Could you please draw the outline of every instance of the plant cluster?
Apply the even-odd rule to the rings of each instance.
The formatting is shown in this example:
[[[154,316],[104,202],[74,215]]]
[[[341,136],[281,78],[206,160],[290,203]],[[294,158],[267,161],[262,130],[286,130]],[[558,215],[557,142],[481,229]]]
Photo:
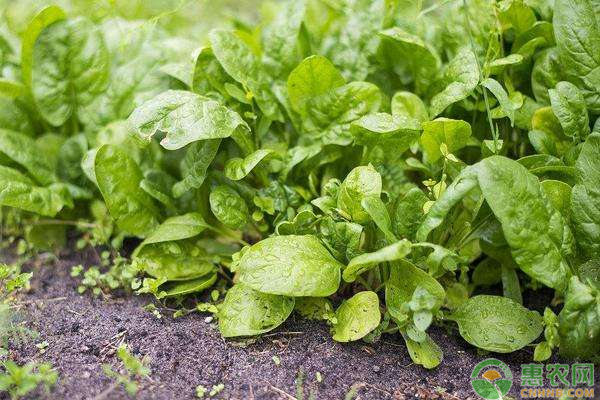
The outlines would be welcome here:
[[[203,46],[155,23],[107,16],[99,20],[69,15],[55,5],[40,10],[21,31],[1,30],[0,133],[0,205],[20,209],[23,217],[37,222],[80,221],[103,230],[94,236],[118,244],[127,236],[141,239],[130,260],[146,276],[139,291],[176,299],[223,284],[230,286],[216,313],[221,334],[226,338],[259,335],[277,327],[293,313],[330,322],[334,341],[375,340],[385,332],[399,332],[415,362],[431,369],[442,361],[442,351],[426,331],[433,323],[457,324],[460,335],[475,347],[494,352],[512,352],[531,344],[546,330],[534,356],[542,361],[556,349],[566,358],[594,359],[600,352],[600,294],[599,290],[600,210],[600,10],[595,0],[483,0],[427,2],[406,0],[308,0],[264,5],[258,26],[234,19],[231,30],[212,30]],[[523,306],[523,294],[544,287],[556,294],[543,316]]]

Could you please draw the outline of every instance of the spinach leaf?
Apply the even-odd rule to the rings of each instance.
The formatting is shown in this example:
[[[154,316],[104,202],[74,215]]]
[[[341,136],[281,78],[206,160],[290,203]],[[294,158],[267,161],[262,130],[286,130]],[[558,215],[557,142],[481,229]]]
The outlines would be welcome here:
[[[249,211],[245,201],[234,189],[228,186],[218,186],[211,191],[209,199],[211,210],[217,219],[226,226],[233,229],[241,229],[248,222],[249,216]]]
[[[275,328],[285,321],[294,309],[294,298],[259,292],[243,284],[239,283],[228,290],[224,301],[218,308],[219,330],[224,338],[256,335],[267,332]]]
[[[109,63],[109,55],[101,33],[91,22],[83,18],[56,21],[43,29],[37,38],[33,50],[31,73],[31,90],[39,111],[50,124],[57,126],[64,124],[69,118],[77,118],[78,112],[93,101],[106,87],[108,81]]]
[[[594,6],[594,0],[556,0],[553,22],[558,50],[564,73],[568,80],[581,89],[589,109],[595,112],[600,111],[600,74],[600,24],[598,16],[598,8]]]
[[[337,321],[332,329],[333,333],[333,339],[339,342],[347,342],[361,339],[376,328],[380,324],[381,316],[379,309],[379,300],[376,293],[369,291],[364,291],[356,294],[349,299],[343,302],[338,308],[335,313]]]
[[[161,144],[165,149],[174,150],[181,148],[190,143],[200,140],[228,138],[233,135],[236,129],[247,129],[247,125],[237,113],[219,104],[218,102],[191,92],[178,90],[169,90],[148,101],[135,109],[128,120],[131,126],[140,137],[149,141],[159,130],[167,135],[161,140]]]
[[[336,261],[315,236],[309,235],[289,235],[285,236],[276,236],[265,239],[250,247],[243,253],[239,263],[239,278],[240,282],[260,292],[298,297],[302,296],[323,297],[333,294],[339,287],[342,265]]]
[[[131,234],[143,237],[151,233],[158,224],[159,212],[151,197],[139,187],[141,181],[143,177],[139,167],[129,155],[117,147],[110,145],[105,145],[99,148],[94,159],[94,170],[99,189],[110,213],[117,225],[124,231]]]
[[[337,202],[337,207],[349,215],[352,220],[358,223],[363,223],[368,222],[370,218],[367,212],[363,208],[361,203],[364,198],[371,196],[380,196],[382,188],[381,175],[371,166],[361,166],[353,169],[346,177],[340,187]]]
[[[458,323],[460,334],[468,342],[473,345],[486,350],[501,353],[508,353],[522,348],[533,341],[539,336],[543,328],[542,319],[538,312],[528,310],[513,300],[501,296],[479,295],[469,299],[452,314],[450,318]]]

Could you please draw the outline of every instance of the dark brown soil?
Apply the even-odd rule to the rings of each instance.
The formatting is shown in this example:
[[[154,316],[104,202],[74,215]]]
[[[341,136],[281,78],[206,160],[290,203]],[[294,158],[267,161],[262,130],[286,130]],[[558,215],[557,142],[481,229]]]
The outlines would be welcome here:
[[[119,365],[114,350],[121,342],[127,343],[136,355],[148,357],[151,370],[150,379],[142,380],[137,399],[194,399],[196,385],[202,385],[210,389],[213,385],[224,384],[224,390],[215,397],[229,399],[287,399],[302,398],[296,391],[301,388],[307,400],[312,392],[316,399],[343,399],[351,391],[357,393],[351,398],[370,399],[477,399],[470,385],[469,377],[474,366],[483,359],[492,356],[505,361],[511,368],[516,379],[510,394],[518,398],[520,363],[531,363],[531,348],[509,355],[479,354],[454,332],[447,332],[441,327],[432,327],[429,332],[443,349],[445,359],[439,368],[430,371],[412,363],[401,338],[397,335],[387,335],[374,345],[361,342],[342,344],[333,341],[325,324],[301,320],[293,316],[280,328],[245,347],[223,340],[214,325],[205,321],[207,315],[193,314],[173,320],[167,311],[161,320],[141,308],[152,300],[147,297],[96,298],[88,294],[80,295],[76,292],[77,281],[69,276],[70,266],[86,262],[84,253],[74,253],[48,265],[31,267],[34,272],[31,291],[23,297],[22,312],[29,328],[40,333],[36,341],[11,345],[11,357],[19,362],[34,360],[51,362],[60,375],[59,381],[49,396],[39,392],[33,398],[66,399],[119,399],[127,397],[121,388],[110,391],[113,382],[102,372],[102,364]],[[33,344],[45,340],[49,344],[43,355]],[[281,361],[276,366],[273,356]],[[323,378],[318,383],[317,372]]]

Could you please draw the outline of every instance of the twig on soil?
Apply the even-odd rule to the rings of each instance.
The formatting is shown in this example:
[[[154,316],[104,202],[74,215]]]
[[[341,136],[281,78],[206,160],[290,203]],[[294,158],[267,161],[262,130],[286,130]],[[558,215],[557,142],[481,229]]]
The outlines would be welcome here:
[[[276,332],[268,334],[262,335],[262,337],[267,337],[281,335],[300,335],[305,333],[301,331],[284,331],[282,332]]]
[[[48,302],[62,301],[67,299],[67,297],[58,297],[54,298],[42,299],[37,299],[25,301],[17,302],[13,304],[17,306],[23,305],[34,304]]]
[[[294,400],[298,400],[297,398],[282,390],[272,385],[269,385],[269,388],[274,391],[280,394],[289,399]]]

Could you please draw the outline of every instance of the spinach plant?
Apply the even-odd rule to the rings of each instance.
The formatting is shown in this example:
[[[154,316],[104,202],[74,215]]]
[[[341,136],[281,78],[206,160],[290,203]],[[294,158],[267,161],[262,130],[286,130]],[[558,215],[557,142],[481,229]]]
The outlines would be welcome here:
[[[600,234],[600,9],[594,0],[492,1],[305,0],[271,4],[258,26],[234,20],[235,30],[219,28],[200,38],[168,25],[109,16],[90,19],[51,5],[34,13],[22,29],[0,29],[0,205],[43,230],[59,225],[85,227],[96,243],[119,247],[125,238],[138,241],[128,266],[143,275],[136,291],[178,302],[215,286],[226,295],[198,308],[214,311],[224,338],[258,335],[279,327],[293,312],[330,323],[334,341],[375,340],[384,333],[399,333],[414,361],[430,369],[442,362],[443,352],[427,332],[432,324],[452,325],[469,344],[493,352],[513,352],[539,340],[534,357],[541,361],[556,351],[564,358],[597,359],[600,352],[600,290],[598,273]],[[526,308],[529,292],[544,287],[555,293],[544,314]]]

